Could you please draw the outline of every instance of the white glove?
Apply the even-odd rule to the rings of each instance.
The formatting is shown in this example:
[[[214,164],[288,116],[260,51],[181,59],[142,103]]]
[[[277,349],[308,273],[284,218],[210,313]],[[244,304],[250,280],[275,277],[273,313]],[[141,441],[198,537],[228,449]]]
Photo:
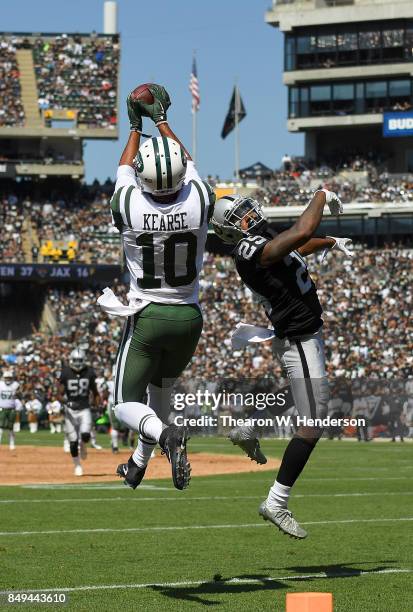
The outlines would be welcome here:
[[[332,215],[337,216],[343,214],[343,205],[339,197],[335,193],[330,191],[326,189],[319,190],[320,191],[324,192],[326,197],[326,202],[329,207],[330,211]]]
[[[336,242],[331,249],[325,249],[322,253],[320,259],[320,264],[324,260],[326,256],[328,251],[336,248],[344,253],[348,257],[353,257],[354,253],[347,248],[347,245],[351,243],[353,239],[347,238],[339,238],[330,236],[326,236],[326,238],[331,238]]]

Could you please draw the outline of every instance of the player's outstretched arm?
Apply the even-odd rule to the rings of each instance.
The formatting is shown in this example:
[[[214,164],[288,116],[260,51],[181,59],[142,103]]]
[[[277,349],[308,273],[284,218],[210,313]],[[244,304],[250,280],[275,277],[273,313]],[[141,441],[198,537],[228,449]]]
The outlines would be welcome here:
[[[158,125],[158,128],[161,135],[162,136],[168,137],[172,139],[178,143],[184,151],[186,156],[188,160],[192,161],[192,158],[190,154],[184,146],[180,140],[170,128],[168,123],[166,122],[165,122]]]
[[[303,256],[307,256],[311,254],[315,253],[319,251],[333,248],[336,243],[335,239],[331,237],[327,237],[323,238],[312,238],[306,243],[297,249],[299,253]]]
[[[323,216],[324,208],[327,202],[327,193],[324,191],[317,191],[306,209],[291,228],[281,233],[265,245],[260,256],[260,262],[262,266],[266,267],[270,266],[280,260],[292,251],[304,245],[310,240],[317,229]]]
[[[133,167],[133,161],[138,151],[140,143],[140,139],[142,128],[142,115],[139,106],[132,101],[131,94],[129,94],[126,101],[128,116],[130,124],[130,132],[128,140],[119,162],[119,166],[126,165]]]
[[[351,258],[354,254],[348,247],[353,240],[349,238],[338,238],[330,236],[326,236],[325,238],[313,238],[304,245],[296,250],[302,255],[306,256],[319,251],[323,251],[321,258],[322,262],[326,256],[328,251],[334,249],[341,251],[345,254],[347,258]]]
[[[122,154],[119,162],[119,166],[126,165],[133,167],[133,161],[137,154],[139,148],[140,140],[140,133],[136,131],[131,131],[126,145]]]

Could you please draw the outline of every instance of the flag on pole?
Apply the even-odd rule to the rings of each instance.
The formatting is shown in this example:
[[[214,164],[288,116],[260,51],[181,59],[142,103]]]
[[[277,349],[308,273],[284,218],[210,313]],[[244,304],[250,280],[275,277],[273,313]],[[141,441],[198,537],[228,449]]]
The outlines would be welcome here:
[[[236,122],[239,123],[246,115],[246,111],[237,86],[234,86],[234,88],[230,103],[228,112],[225,119],[224,125],[222,129],[221,136],[224,139],[235,127]]]
[[[192,112],[195,113],[199,110],[200,102],[200,97],[199,84],[197,74],[196,60],[194,55],[193,59],[192,70],[190,77],[189,89],[191,93],[192,97]]]

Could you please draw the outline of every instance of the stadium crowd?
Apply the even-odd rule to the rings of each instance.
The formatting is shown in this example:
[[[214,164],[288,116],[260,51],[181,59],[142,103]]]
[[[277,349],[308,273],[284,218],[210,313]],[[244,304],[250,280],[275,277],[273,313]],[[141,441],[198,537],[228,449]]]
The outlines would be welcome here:
[[[2,230],[2,235],[0,243],[0,262],[7,263],[15,263],[24,262],[25,256],[22,243],[23,217],[18,206],[18,201],[16,197],[11,194],[7,196],[0,197],[0,219]]]
[[[413,252],[393,246],[378,250],[359,248],[353,260],[344,260],[339,253],[332,252],[321,265],[314,257],[310,264],[324,310],[324,333],[326,348],[328,373],[331,378],[368,379],[406,379],[413,376],[413,320],[411,315],[413,294],[410,280],[413,272]],[[271,344],[266,342],[239,352],[231,349],[230,335],[238,321],[268,326],[262,307],[256,304],[250,291],[240,284],[230,258],[207,253],[201,280],[201,302],[205,317],[204,330],[195,355],[183,376],[183,381],[214,381],[218,379],[270,378],[281,379],[281,369],[272,359]],[[18,343],[14,350],[17,360],[16,377],[22,383],[25,399],[30,397],[36,390],[53,399],[57,370],[75,345],[87,349],[90,362],[101,377],[110,378],[121,333],[122,320],[105,316],[95,302],[101,291],[89,288],[84,290],[66,289],[49,289],[48,302],[56,319],[55,333],[38,332]],[[114,291],[126,302],[127,287],[115,282]]]
[[[20,74],[16,54],[17,49],[31,49],[37,83],[39,112],[65,109],[75,111],[78,125],[89,128],[115,129],[117,122],[117,103],[118,71],[120,47],[117,37],[92,35],[86,36],[61,34],[54,37],[43,36],[39,37],[30,36],[4,35],[0,37],[0,126],[24,126],[25,116],[21,96]],[[45,117],[50,122],[46,112]]]
[[[16,56],[16,41],[12,38],[0,37],[0,127],[5,126],[20,126],[24,124],[24,111],[21,99],[21,90],[19,77],[19,73]]]
[[[266,206],[289,206],[304,205],[308,203],[315,189],[325,187],[337,193],[344,203],[357,202],[376,202],[413,203],[413,180],[411,176],[402,177],[398,176],[394,177],[387,172],[385,161],[379,157],[368,158],[358,155],[353,155],[347,158],[337,159],[337,163],[321,164],[316,167],[286,156],[282,169],[274,171],[271,178],[262,182],[254,196]]]
[[[0,263],[22,263],[30,261],[23,249],[22,230],[25,220],[27,220],[26,228],[32,228],[28,234],[28,243],[32,245],[33,263],[65,263],[69,262],[119,264],[119,234],[112,225],[109,209],[109,199],[113,191],[113,184],[108,181],[101,185],[97,182],[89,186],[80,187],[76,193],[67,195],[63,192],[56,193],[53,197],[28,195],[15,184],[13,190],[7,191],[0,195],[0,218],[3,222],[3,231],[0,249]]]
[[[40,244],[54,243],[59,242],[69,246],[76,244],[74,255],[69,260],[78,262],[116,264],[120,261],[119,246],[119,234],[112,224],[109,212],[109,201],[106,193],[97,193],[92,203],[87,205],[77,202],[67,203],[64,199],[60,199],[52,205],[50,202],[40,203],[32,203],[30,210],[31,222],[35,227]],[[46,262],[53,261],[54,253],[41,248],[40,252]]]
[[[40,262],[80,262],[113,264],[119,262],[119,239],[117,231],[112,227],[108,203],[115,187],[109,179],[102,185],[96,181],[91,185],[72,186],[68,191],[30,195],[30,188],[24,192],[14,183],[13,191],[0,194],[0,214],[4,220],[4,233],[0,261],[7,262],[24,262],[21,237],[17,236],[25,217],[29,217],[33,230],[34,242],[39,246]],[[344,202],[413,202],[413,179],[393,177],[384,170],[386,162],[378,157],[368,158],[353,154],[348,158],[342,158],[330,166],[322,165],[316,167],[304,165],[302,161],[285,156],[282,169],[274,172],[272,178],[262,182],[253,195],[265,206],[306,205],[317,188],[324,186],[338,193]],[[77,247],[67,255],[67,251],[54,247],[55,241],[64,243],[75,242]],[[41,244],[53,243],[53,249],[41,249]]]
[[[114,129],[117,123],[117,76],[119,60],[119,42],[111,37],[102,38],[95,36],[85,37],[62,34],[52,39],[46,38],[37,38],[33,44],[33,55],[39,95],[39,108],[44,111],[51,109],[78,109],[77,124],[83,124],[89,128],[99,128]]]

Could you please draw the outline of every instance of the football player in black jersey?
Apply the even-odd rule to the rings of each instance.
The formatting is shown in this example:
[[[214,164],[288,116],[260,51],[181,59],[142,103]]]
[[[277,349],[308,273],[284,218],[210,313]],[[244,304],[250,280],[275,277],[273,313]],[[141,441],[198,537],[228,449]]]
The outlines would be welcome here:
[[[96,375],[94,370],[86,364],[84,351],[80,349],[74,349],[70,355],[69,364],[63,367],[59,378],[61,399],[65,402],[65,431],[70,444],[70,451],[74,464],[74,472],[76,476],[83,476],[83,471],[80,459],[86,459],[87,453],[86,444],[90,441],[92,425],[92,418],[90,406],[92,400],[97,406],[99,399],[99,395],[96,385]],[[79,458],[79,445],[81,458]]]
[[[216,202],[212,222],[216,234],[224,241],[234,245],[233,257],[240,277],[252,291],[263,306],[274,329],[273,353],[285,370],[289,380],[296,409],[300,417],[311,419],[326,417],[329,395],[325,367],[323,342],[321,332],[322,322],[322,311],[315,286],[309,274],[303,257],[320,250],[337,248],[351,255],[346,245],[351,240],[331,237],[313,238],[322,218],[325,206],[329,206],[331,213],[337,215],[343,212],[342,204],[336,194],[324,189],[315,193],[307,208],[291,228],[279,234],[270,228],[257,201],[236,195],[223,197]],[[260,506],[259,513],[264,519],[272,522],[284,532],[295,538],[305,538],[307,534],[294,518],[287,506],[291,488],[302,471],[324,429],[310,424],[306,426],[301,425],[286,448],[276,480],[266,499]],[[250,458],[262,464],[266,461],[259,447],[256,427],[240,427],[230,432],[230,439],[244,450]]]

